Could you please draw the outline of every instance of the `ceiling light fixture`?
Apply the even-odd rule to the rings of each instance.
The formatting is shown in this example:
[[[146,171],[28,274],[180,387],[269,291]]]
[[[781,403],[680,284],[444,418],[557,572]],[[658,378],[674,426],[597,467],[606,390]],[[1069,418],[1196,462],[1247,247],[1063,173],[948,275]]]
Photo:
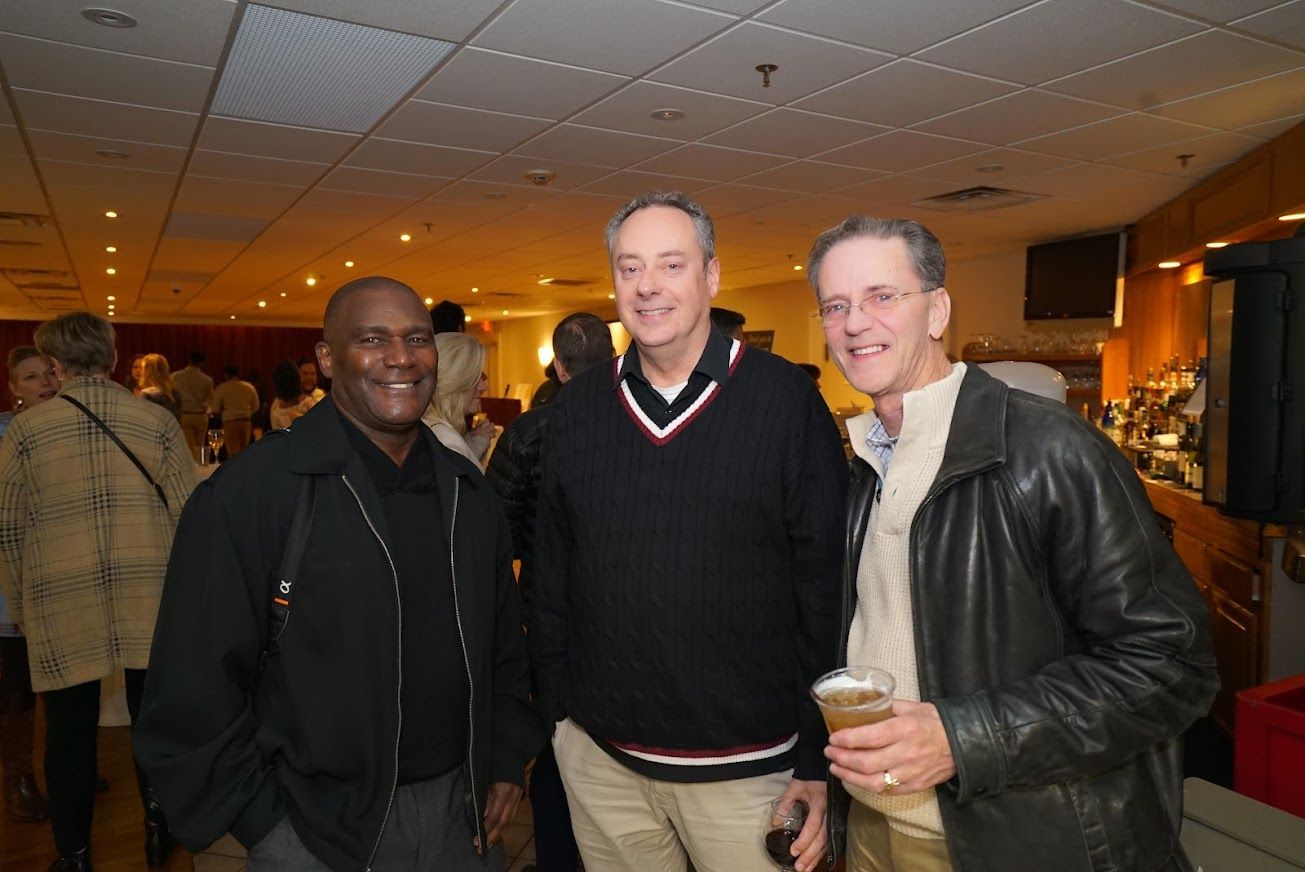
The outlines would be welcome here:
[[[1166,260],[1168,261],[1162,261],[1158,263],[1158,267],[1162,269],[1172,269],[1180,267],[1182,264],[1178,261]]]
[[[106,274],[111,275],[116,275],[116,268],[110,267],[105,270]]]
[[[350,260],[343,261],[346,268],[354,268],[354,261]]]
[[[123,29],[133,28],[137,26],[137,20],[125,13],[105,8],[92,8],[82,10],[82,16],[93,23],[107,27]]]
[[[1278,220],[1283,221],[1292,221],[1305,219],[1305,212],[1298,212],[1294,213],[1290,213],[1279,216]]]
[[[475,294],[479,293],[479,288],[477,287],[473,287],[470,289],[471,293]]]
[[[1209,242],[1205,244],[1205,247],[1211,249],[1218,249],[1226,247],[1231,243],[1224,241],[1215,241],[1213,242]]]
[[[108,316],[112,317],[116,315],[116,311],[111,310],[107,312]]]
[[[110,245],[105,247],[105,251],[108,253],[116,253],[117,251],[116,246]]]
[[[283,298],[288,297],[287,292],[283,291],[281,292],[280,292],[279,296]]]
[[[407,233],[404,233],[399,236],[400,241],[406,243],[412,239],[411,235]]]
[[[468,314],[464,316],[464,322],[469,324],[472,320],[472,316]]]
[[[116,296],[114,295],[108,295],[105,299],[109,302],[115,302],[116,300]]]
[[[424,301],[426,306],[433,306],[434,302],[433,298],[427,297]]]
[[[795,264],[792,268],[796,271],[801,271],[805,268],[801,265]]]
[[[262,300],[260,300],[257,304],[259,308],[266,308],[267,304],[267,302]]]
[[[615,298],[615,294],[613,293],[609,293],[606,297],[610,300],[614,300]]]
[[[127,159],[131,156],[124,152],[112,149],[100,149],[95,152],[96,155],[107,158],[119,160]]]
[[[306,278],[305,282],[309,287],[314,286],[317,282],[317,278],[311,275]]]
[[[685,112],[681,110],[673,108],[660,108],[650,112],[650,117],[655,120],[664,121],[675,121],[682,120],[685,116]]]
[[[506,316],[510,314],[508,309],[503,309],[502,311],[502,315]]]
[[[538,280],[537,283],[539,285],[546,286],[551,284],[555,279],[551,277],[546,277]]]
[[[234,314],[229,316],[229,319],[234,321],[235,319],[236,321],[236,314],[235,316]]]
[[[104,213],[105,217],[111,219],[116,219],[118,216],[118,212],[111,210],[109,210]]]

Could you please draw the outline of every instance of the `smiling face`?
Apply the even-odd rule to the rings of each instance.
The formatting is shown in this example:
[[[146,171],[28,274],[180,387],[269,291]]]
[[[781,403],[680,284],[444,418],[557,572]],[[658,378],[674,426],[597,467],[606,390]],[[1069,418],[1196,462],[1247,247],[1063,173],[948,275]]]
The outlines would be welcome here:
[[[43,356],[27,358],[16,365],[10,373],[10,386],[15,397],[20,400],[24,408],[30,408],[56,396],[59,388],[59,383],[51,362]]]
[[[340,411],[376,443],[414,434],[435,390],[437,358],[429,314],[416,294],[402,287],[383,286],[358,290],[342,300],[324,341],[317,345],[318,361],[327,377],[332,379],[332,398]]]
[[[643,355],[654,357],[663,367],[696,364],[710,330],[709,306],[719,289],[719,261],[714,258],[705,264],[691,216],[676,207],[651,206],[632,213],[621,225],[615,237],[612,263],[617,311],[621,321]]]
[[[818,272],[820,305],[841,301],[851,306],[844,322],[825,326],[826,339],[835,362],[856,390],[869,394],[878,406],[900,402],[901,395],[928,385],[947,362],[939,342],[950,318],[950,301],[945,288],[922,294],[922,283],[911,262],[906,244],[901,238],[883,239],[860,237],[841,241],[827,252]],[[875,294],[911,293],[889,311],[876,311],[866,304],[869,315],[857,307],[870,295]]]

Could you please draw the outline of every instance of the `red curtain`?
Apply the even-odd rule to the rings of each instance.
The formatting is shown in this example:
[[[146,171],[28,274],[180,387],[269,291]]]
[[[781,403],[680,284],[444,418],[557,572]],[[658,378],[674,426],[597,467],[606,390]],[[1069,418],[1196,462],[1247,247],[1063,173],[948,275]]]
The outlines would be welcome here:
[[[203,351],[207,355],[203,370],[219,382],[223,379],[226,365],[234,362],[243,377],[257,372],[256,386],[266,400],[273,396],[271,377],[273,369],[282,360],[314,357],[314,346],[321,337],[321,328],[302,328],[208,325],[179,325],[115,323],[118,357],[114,378],[120,382],[126,377],[133,355],[147,353],[160,353],[166,357],[173,372],[185,366],[192,351]],[[16,346],[33,344],[33,332],[40,321],[0,321],[0,368],[4,367],[3,355]],[[9,396],[0,401],[0,408],[9,408]],[[8,384],[7,368],[3,376]]]

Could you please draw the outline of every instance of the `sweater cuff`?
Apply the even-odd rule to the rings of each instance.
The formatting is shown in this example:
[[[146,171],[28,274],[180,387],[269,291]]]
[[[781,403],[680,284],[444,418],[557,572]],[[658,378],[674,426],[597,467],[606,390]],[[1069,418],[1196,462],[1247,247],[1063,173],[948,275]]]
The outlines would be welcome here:
[[[257,845],[277,824],[285,814],[285,798],[274,777],[269,774],[260,790],[240,814],[229,830],[237,841],[248,850]]]

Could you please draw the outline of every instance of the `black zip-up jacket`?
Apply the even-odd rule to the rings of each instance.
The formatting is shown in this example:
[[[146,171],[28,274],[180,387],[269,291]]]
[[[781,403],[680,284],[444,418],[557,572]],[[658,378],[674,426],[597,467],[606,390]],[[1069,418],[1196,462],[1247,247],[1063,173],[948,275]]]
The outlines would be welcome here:
[[[229,830],[247,847],[258,843],[285,813],[310,851],[335,870],[367,869],[388,815],[396,784],[401,670],[399,584],[388,554],[385,514],[366,469],[348,439],[333,403],[327,398],[283,433],[268,434],[199,486],[182,514],[169,564],[140,715],[133,734],[137,759],[157,788],[174,834],[191,850],[206,846]],[[522,783],[524,765],[544,743],[543,727],[527,700],[528,668],[509,537],[498,499],[472,465],[449,451],[424,426],[419,428],[433,455],[445,530],[430,531],[448,542],[464,662],[432,665],[467,671],[471,709],[447,715],[469,719],[466,771],[470,790],[467,837],[481,836],[488,787],[494,782]],[[317,477],[315,513],[286,623],[259,679],[259,659],[267,644],[269,607],[303,475]]]
[[[1064,406],[1015,391],[971,365],[964,376],[940,470],[911,526],[911,588],[920,697],[938,706],[958,772],[937,790],[953,867],[968,872],[995,870],[1149,870],[1190,868],[1177,840],[1182,818],[1180,733],[1208,710],[1218,685],[1206,609],[1187,571],[1161,532],[1136,473],[1114,445]],[[855,609],[856,573],[879,476],[858,457],[850,490],[840,657],[846,657],[848,629]],[[849,798],[838,779],[830,779],[832,838],[841,846]]]
[[[541,474],[541,458],[547,430],[548,418],[554,407],[551,403],[527,411],[511,422],[500,437],[487,465],[485,477],[502,499],[514,545],[516,559],[522,561],[520,583],[523,599],[528,603],[531,591],[530,581],[535,533],[535,520]]]

